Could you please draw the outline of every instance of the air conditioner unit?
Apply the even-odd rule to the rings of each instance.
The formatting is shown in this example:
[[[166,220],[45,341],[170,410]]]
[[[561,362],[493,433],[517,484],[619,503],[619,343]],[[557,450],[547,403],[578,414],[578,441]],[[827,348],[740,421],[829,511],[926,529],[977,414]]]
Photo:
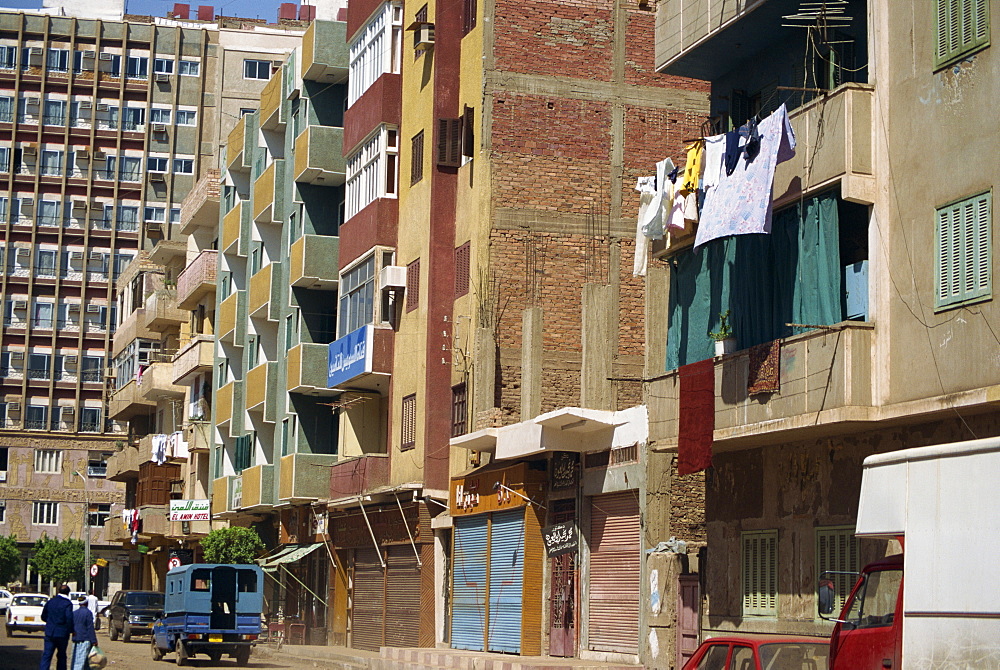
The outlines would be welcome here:
[[[100,313],[101,309],[101,306],[93,304],[87,305],[86,310],[87,313],[91,313],[93,314]]]
[[[104,256],[105,255],[101,252],[95,251],[91,251],[90,254],[89,258],[92,260],[102,260]]]
[[[70,252],[70,258],[74,260],[80,260],[84,258],[84,253],[79,251],[74,251]]]
[[[117,378],[116,368],[112,367],[107,367],[105,371],[105,377],[111,379]]]
[[[105,203],[97,200],[91,200],[89,204],[90,209],[102,211],[105,207]]]
[[[34,206],[34,202],[33,198],[29,197],[20,198],[20,206],[22,214],[27,211],[30,212]]]
[[[82,58],[87,59],[94,59],[97,53],[93,50],[84,50],[82,53]]]
[[[67,355],[64,359],[64,363],[75,365],[78,363],[78,355]]]
[[[387,266],[382,268],[379,274],[379,290],[392,289],[401,289],[406,287],[406,274],[407,268],[402,266]]]
[[[24,352],[22,351],[14,351],[12,352],[11,353],[11,360],[23,360],[24,358]]]
[[[32,56],[41,56],[42,54],[42,48],[40,47],[30,47],[29,50],[29,55]]]
[[[25,104],[30,107],[37,107],[39,104],[39,98],[35,96],[26,96],[25,99]]]
[[[68,312],[79,312],[81,308],[81,303],[68,303],[67,308]],[[82,253],[81,256],[82,258]]]
[[[61,412],[62,416],[66,417],[67,416],[71,416],[75,415],[75,408],[71,407],[65,406],[61,408]]]
[[[97,110],[100,111],[105,112],[109,111],[110,107],[111,106],[107,103],[97,103]]]
[[[72,200],[72,210],[76,211],[87,210],[87,202],[84,200]]]
[[[13,300],[13,309],[18,310],[23,310],[27,309],[27,300]]]
[[[101,161],[106,160],[107,156],[105,152],[101,150],[95,150],[93,153],[93,160],[97,161]]]
[[[103,52],[99,54],[99,60],[110,61],[113,59],[113,55],[109,53],[103,53]]]
[[[6,405],[8,412],[19,413],[21,408],[19,402],[8,402]]]
[[[170,75],[166,73],[156,73],[155,76],[155,82],[169,82],[170,78]]]
[[[91,109],[93,106],[93,100],[79,100],[79,109]]]
[[[89,159],[90,155],[90,149],[82,147],[75,149],[75,155],[77,160],[85,160]]]
[[[414,49],[423,51],[433,48],[435,40],[435,29],[434,24],[428,23],[423,23],[416,29],[415,36]]]
[[[30,255],[30,249],[25,247],[21,247],[16,249],[16,256],[26,256]]]
[[[29,142],[30,143],[22,143],[22,154],[27,155],[37,155],[37,144]]]
[[[148,174],[150,182],[165,182],[165,174],[157,172],[152,172]]]
[[[162,123],[151,123],[151,128],[154,133],[164,133],[168,130],[166,124]]]

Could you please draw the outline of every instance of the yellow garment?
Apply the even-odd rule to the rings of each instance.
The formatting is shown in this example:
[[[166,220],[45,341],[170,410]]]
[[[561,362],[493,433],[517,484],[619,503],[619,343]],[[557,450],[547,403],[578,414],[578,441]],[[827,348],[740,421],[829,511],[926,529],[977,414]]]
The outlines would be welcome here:
[[[698,140],[688,147],[686,164],[683,177],[682,186],[682,191],[695,191],[698,189],[703,159],[705,144],[703,140]]]

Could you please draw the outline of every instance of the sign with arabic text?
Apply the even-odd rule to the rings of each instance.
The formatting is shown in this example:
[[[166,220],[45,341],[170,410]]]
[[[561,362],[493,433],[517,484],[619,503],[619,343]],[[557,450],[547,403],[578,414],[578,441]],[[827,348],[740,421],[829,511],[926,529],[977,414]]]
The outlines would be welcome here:
[[[206,521],[210,520],[210,501],[206,499],[195,499],[191,500],[170,500],[169,521]]]
[[[576,551],[579,543],[574,521],[567,521],[546,527],[542,529],[542,535],[546,550],[549,558]]]
[[[365,373],[372,372],[372,347],[374,328],[370,325],[366,325],[328,344],[328,388],[335,388]]]

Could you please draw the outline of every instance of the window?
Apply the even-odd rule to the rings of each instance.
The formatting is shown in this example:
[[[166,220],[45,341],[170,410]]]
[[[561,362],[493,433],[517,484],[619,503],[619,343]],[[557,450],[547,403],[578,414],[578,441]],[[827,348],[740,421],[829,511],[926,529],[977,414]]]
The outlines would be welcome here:
[[[14,113],[14,98],[10,96],[0,96],[0,122],[4,122],[9,123],[13,121]]]
[[[463,435],[467,432],[467,385],[464,383],[452,387],[452,428],[451,437],[457,437]]]
[[[171,110],[169,109],[154,108],[150,110],[150,123],[171,124]]]
[[[145,112],[144,108],[140,108],[126,107],[122,112],[122,129],[128,131],[139,131],[144,124]]]
[[[46,65],[46,69],[51,72],[67,72],[69,64],[69,51],[65,49],[50,49],[47,50]]]
[[[0,523],[5,523],[6,521],[5,515],[6,509],[6,500],[0,500]]]
[[[252,465],[253,439],[253,434],[247,434],[236,438],[234,452],[234,468],[237,474]]]
[[[185,76],[199,76],[200,72],[200,62],[194,61],[182,60],[178,62],[178,74]]]
[[[120,231],[125,231],[134,232],[138,230],[138,206],[130,206],[120,205],[118,208],[116,225],[116,229]]]
[[[16,69],[17,53],[17,48],[13,46],[0,46],[0,69]]]
[[[382,197],[395,197],[396,185],[397,131],[383,125],[360,149],[347,159],[346,217],[350,218],[376,199]]]
[[[257,110],[254,108],[241,108],[240,111],[240,118],[249,114],[253,114]]]
[[[776,602],[777,596],[777,530],[768,531],[750,531],[741,533],[742,547],[742,611],[744,616],[775,616],[777,612]]]
[[[936,212],[936,309],[941,309],[991,298],[991,192],[986,192],[940,207]]]
[[[148,75],[148,57],[142,57],[128,56],[126,63],[126,77],[136,79],[145,79]]]
[[[153,69],[154,73],[168,74],[172,74],[174,70],[174,60],[167,58],[154,58],[154,67]]]
[[[415,448],[416,434],[416,394],[411,394],[402,398],[401,439],[401,450],[408,450]]]
[[[62,458],[62,450],[36,449],[34,455],[34,469],[36,473],[43,474],[57,474],[61,472]]]
[[[66,101],[62,100],[46,100],[44,103],[43,118],[43,124],[48,125],[56,125],[61,126],[65,125],[66,119]]]
[[[244,61],[244,79],[251,79],[266,80],[270,79],[271,73],[271,61],[246,59]]]
[[[988,0],[935,0],[935,68],[944,67],[988,45],[990,41],[990,21]]]
[[[59,507],[57,502],[46,502],[38,501],[32,503],[32,524],[37,525],[58,525],[59,517]]]
[[[349,45],[349,63],[348,104],[352,105],[384,73],[399,73],[401,65],[402,7],[391,3],[386,3],[384,9],[376,15],[358,32],[358,37]]]
[[[36,257],[36,274],[44,276],[55,276],[56,270],[57,254],[56,250],[44,250],[38,250]]]
[[[852,603],[846,618],[855,628],[869,628],[891,626],[894,620],[898,596],[902,581],[902,570],[893,569],[872,572],[865,576],[864,581]]]
[[[80,368],[80,375],[83,382],[101,382],[103,378],[104,357],[100,356],[82,356]],[[88,408],[84,408],[84,414]]]
[[[169,168],[169,159],[162,157],[149,157],[147,160],[147,172],[167,173]]]
[[[43,405],[33,405],[29,404],[26,410],[24,428],[31,430],[46,430],[49,428],[48,421],[48,407]],[[58,424],[58,420],[54,423]]]
[[[45,200],[39,200],[38,205],[37,222],[39,226],[59,226],[61,217],[61,204],[59,201]]]
[[[53,325],[53,303],[41,302],[36,301],[33,305],[33,310],[32,327],[42,329],[51,329]],[[47,364],[45,371],[47,376]],[[36,356],[35,353],[30,356]]]
[[[190,110],[177,110],[176,115],[176,125],[183,126],[192,126],[196,125],[196,111]]]
[[[146,206],[144,212],[144,221],[150,222],[165,223],[165,218],[166,210],[162,207],[154,207]]]
[[[419,304],[420,280],[420,261],[418,259],[407,265],[406,284],[406,311],[409,312],[415,309]]]
[[[69,103],[69,125],[72,127],[81,127],[87,120],[87,118],[82,118],[80,112],[80,101],[74,101]],[[89,114],[84,116],[89,118]]]
[[[471,249],[469,241],[455,249],[454,263],[455,271],[455,297],[457,298],[468,294],[470,282],[470,265]]]
[[[58,150],[42,150],[41,155],[40,174],[44,176],[59,176],[62,174],[63,152]]]
[[[111,503],[97,503],[91,504],[88,510],[88,524],[92,527],[103,527],[110,517]]]
[[[120,156],[118,160],[119,165],[118,176],[121,181],[138,182],[142,180],[141,157]],[[109,160],[109,166],[113,163]]]
[[[340,305],[340,327],[338,336],[342,337],[360,327],[374,322],[375,260],[374,254],[341,276],[340,284],[341,288]]]
[[[839,615],[856,579],[855,575],[843,574],[831,574],[824,577],[823,573],[830,571],[836,573],[855,573],[859,572],[858,542],[853,526],[816,528],[816,544],[817,580],[828,580],[832,590],[830,603],[831,611]],[[823,582],[818,581],[822,586]]]
[[[473,30],[477,24],[477,0],[464,0],[463,5],[463,35],[467,34]]]
[[[174,159],[173,164],[173,172],[176,174],[193,174],[193,159]]]
[[[423,176],[424,144],[424,132],[421,131],[411,139],[411,185],[421,181]]]

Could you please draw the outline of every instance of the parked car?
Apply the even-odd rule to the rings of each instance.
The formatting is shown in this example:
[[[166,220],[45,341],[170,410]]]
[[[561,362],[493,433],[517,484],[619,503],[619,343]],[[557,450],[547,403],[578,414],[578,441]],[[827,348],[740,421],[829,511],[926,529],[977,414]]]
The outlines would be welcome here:
[[[113,597],[107,610],[108,614],[109,634],[111,640],[116,640],[120,637],[125,642],[129,642],[134,635],[151,635],[153,623],[162,615],[164,607],[164,594],[160,592],[127,590],[117,592]]]
[[[5,613],[14,595],[11,592],[4,589],[0,589],[0,613]]]
[[[14,595],[7,610],[6,633],[8,637],[12,637],[15,631],[25,631],[29,632],[44,631],[45,623],[41,617],[42,610],[49,597],[43,594],[33,593]]]
[[[754,635],[750,636],[729,636],[712,638],[704,641],[688,662],[683,666],[683,670],[826,670],[829,656],[829,640],[817,638],[770,635]]]

